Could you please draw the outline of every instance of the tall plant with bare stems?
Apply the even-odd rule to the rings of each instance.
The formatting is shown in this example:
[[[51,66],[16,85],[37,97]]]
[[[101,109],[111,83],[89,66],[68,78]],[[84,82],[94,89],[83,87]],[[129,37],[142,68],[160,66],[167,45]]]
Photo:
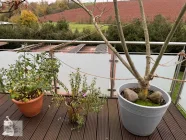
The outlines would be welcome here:
[[[122,47],[125,53],[127,60],[128,61],[125,61],[113,46],[109,42],[101,30],[97,22],[97,20],[101,17],[104,12],[104,9],[100,14],[100,15],[95,16],[92,11],[85,6],[80,0],[72,0],[73,2],[77,4],[82,8],[83,8],[86,13],[90,16],[95,27],[98,32],[99,33],[106,44],[113,52],[123,64],[132,74],[138,81],[141,91],[139,94],[139,98],[143,100],[147,99],[148,94],[149,82],[154,79],[154,74],[158,66],[163,55],[166,50],[168,45],[172,38],[183,17],[186,10],[186,1],[182,8],[173,26],[164,43],[156,60],[154,66],[153,64],[152,68],[150,67],[151,61],[151,51],[150,53],[151,48],[150,45],[149,36],[147,24],[145,13],[144,11],[143,0],[138,0],[140,9],[142,25],[143,25],[145,39],[146,49],[146,67],[145,74],[144,76],[140,75],[135,66],[129,54],[128,49],[126,42],[124,33],[122,28],[122,24],[120,19],[120,15],[117,0],[113,0],[114,5],[116,22],[118,30],[118,32],[121,42]]]

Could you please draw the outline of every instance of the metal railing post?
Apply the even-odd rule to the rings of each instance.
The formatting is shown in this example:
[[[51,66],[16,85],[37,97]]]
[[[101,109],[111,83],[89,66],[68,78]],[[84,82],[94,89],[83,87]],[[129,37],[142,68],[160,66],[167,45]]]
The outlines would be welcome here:
[[[180,95],[182,94],[183,87],[185,83],[183,82],[182,82],[180,87],[179,90],[178,95],[175,102],[175,105],[177,105],[180,99]],[[182,80],[185,80],[186,78],[186,67],[184,73]]]
[[[115,84],[114,81],[115,83],[114,78],[113,80],[114,76],[114,70],[115,60],[115,56],[113,52],[112,51],[111,59],[112,57],[111,62],[111,78],[113,79],[109,80],[111,81],[111,90],[110,97],[113,97],[114,89]]]
[[[115,90],[116,92],[115,85],[115,80],[116,66],[116,60],[117,62],[115,54],[112,52],[111,53],[111,58],[110,63],[111,61],[110,70],[110,76],[111,80],[110,78],[110,84],[111,88],[110,89],[109,88],[110,94],[111,99],[114,95]]]
[[[174,75],[174,79],[178,79],[179,74],[181,67],[182,63],[178,64],[180,65],[177,65],[176,70]],[[175,88],[177,82],[176,81],[172,81],[171,87],[170,90],[170,95],[171,97],[174,92]],[[180,62],[182,61],[184,57],[182,56],[180,56],[178,60]],[[183,49],[183,50],[180,52],[185,53],[185,45]]]
[[[57,92],[57,84],[56,77],[52,77],[54,78],[53,85],[54,83],[54,90],[56,94]],[[49,54],[52,60],[54,57],[54,52],[52,51],[50,51]]]

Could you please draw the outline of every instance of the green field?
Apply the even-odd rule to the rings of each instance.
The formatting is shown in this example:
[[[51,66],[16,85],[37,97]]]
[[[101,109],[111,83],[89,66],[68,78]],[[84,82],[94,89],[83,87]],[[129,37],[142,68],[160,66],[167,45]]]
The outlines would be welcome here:
[[[69,23],[70,28],[72,31],[73,33],[76,29],[80,32],[82,32],[84,28],[86,29],[90,29],[92,31],[96,30],[95,29],[94,25],[92,24],[81,24],[73,23]],[[103,30],[107,30],[108,28],[107,24],[106,26],[103,26],[102,28]]]

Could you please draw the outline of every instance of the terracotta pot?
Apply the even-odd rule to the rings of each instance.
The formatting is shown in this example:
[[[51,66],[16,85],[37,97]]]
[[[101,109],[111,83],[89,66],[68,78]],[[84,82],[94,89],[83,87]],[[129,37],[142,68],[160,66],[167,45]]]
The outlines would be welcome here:
[[[18,101],[14,99],[11,100],[18,106],[18,107],[21,112],[27,117],[33,117],[39,114],[41,110],[43,103],[43,95],[45,94],[40,95],[38,98],[36,98],[31,100],[27,102],[24,102]]]

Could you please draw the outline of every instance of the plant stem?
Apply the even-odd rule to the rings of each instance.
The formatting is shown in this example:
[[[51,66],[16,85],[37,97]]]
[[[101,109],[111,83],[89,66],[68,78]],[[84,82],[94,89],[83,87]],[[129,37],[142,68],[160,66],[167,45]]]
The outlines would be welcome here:
[[[150,72],[150,74],[149,74],[147,79],[150,80],[152,80],[152,77],[159,64],[162,57],[164,53],[167,48],[167,47],[175,32],[181,21],[182,17],[183,17],[186,10],[186,3],[185,3],[181,10],[181,11],[177,19],[176,20],[176,21],[167,37],[162,47],[159,55],[155,62],[154,66],[153,67]]]
[[[150,59],[151,54],[150,49],[151,51],[150,46],[149,36],[148,29],[146,20],[145,11],[144,13],[144,8],[142,0],[139,0],[140,10],[142,18],[142,22],[143,26],[145,39],[146,47],[146,66],[145,77],[149,75],[150,71],[151,57]]]
[[[117,1],[118,0],[114,0],[114,4],[115,14],[118,30],[118,31],[122,45],[124,51],[127,59],[131,68],[133,71],[137,80],[141,83],[143,83],[143,79],[140,75],[136,69],[132,60],[129,54],[127,46],[125,39],[125,38],[122,27],[120,19],[118,6]]]
[[[87,13],[92,19],[94,25],[96,29],[100,34],[102,38],[105,42],[106,44],[114,53],[123,64],[132,74],[136,79],[136,76],[132,69],[131,68],[128,64],[121,56],[116,50],[109,42],[102,32],[97,23],[95,17],[90,10],[85,7],[79,0],[75,1],[76,0],[72,0],[72,1],[84,9]]]

